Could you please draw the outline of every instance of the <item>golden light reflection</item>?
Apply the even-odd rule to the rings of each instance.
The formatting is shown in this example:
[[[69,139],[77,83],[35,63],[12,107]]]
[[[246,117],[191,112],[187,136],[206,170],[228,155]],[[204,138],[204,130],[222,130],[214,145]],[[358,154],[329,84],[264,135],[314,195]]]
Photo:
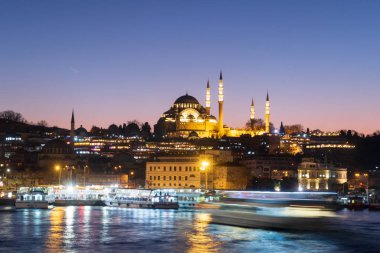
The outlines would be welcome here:
[[[56,208],[52,210],[51,210],[49,218],[51,224],[50,227],[47,240],[47,252],[58,252],[61,250],[59,250],[62,244],[63,229],[64,225],[63,223],[64,221],[65,210],[62,208]]]
[[[190,253],[213,252],[219,251],[218,250],[219,243],[208,233],[207,229],[211,220],[211,215],[206,213],[197,213],[194,221],[193,228],[192,232],[188,234],[188,239],[189,243],[188,252]]]

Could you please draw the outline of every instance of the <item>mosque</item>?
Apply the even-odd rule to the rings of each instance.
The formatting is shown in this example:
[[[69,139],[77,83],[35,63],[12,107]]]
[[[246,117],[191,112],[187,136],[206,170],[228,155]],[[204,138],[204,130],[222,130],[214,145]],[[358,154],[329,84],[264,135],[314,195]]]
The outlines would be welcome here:
[[[250,127],[246,129],[233,129],[228,127],[223,124],[224,115],[223,111],[224,93],[222,72],[220,72],[218,91],[218,118],[217,118],[211,114],[211,98],[209,81],[207,81],[205,107],[203,107],[195,97],[186,94],[176,99],[170,109],[163,113],[154,128],[155,135],[158,137],[169,138],[220,138],[224,136],[233,137],[238,137],[242,135],[259,135],[270,132],[270,105],[268,92],[266,99],[265,122],[265,130],[261,131],[255,130],[254,126],[255,120],[255,111],[253,99],[252,100],[250,110]]]

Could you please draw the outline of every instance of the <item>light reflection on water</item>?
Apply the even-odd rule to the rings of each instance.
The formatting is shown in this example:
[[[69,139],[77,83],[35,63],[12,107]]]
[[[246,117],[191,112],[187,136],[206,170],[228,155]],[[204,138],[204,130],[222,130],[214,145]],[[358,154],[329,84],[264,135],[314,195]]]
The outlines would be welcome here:
[[[342,233],[329,234],[325,233],[298,233],[269,231],[211,224],[210,214],[205,211],[185,211],[163,210],[133,209],[100,207],[57,207],[52,210],[19,210],[11,212],[0,212],[0,252],[95,252],[99,251],[158,252],[249,252],[257,251],[263,252],[350,252],[363,251],[363,246],[367,249],[376,249],[380,246],[376,237],[380,232],[380,213],[371,213],[367,211],[357,212],[343,212],[341,223],[346,226]],[[361,238],[355,242],[349,238]]]
[[[208,228],[210,221],[211,223],[211,218],[210,214],[206,213],[196,213],[194,219],[191,233],[188,233],[188,243],[189,247],[188,251],[189,253],[208,252],[215,252],[219,250],[220,243],[208,232]]]

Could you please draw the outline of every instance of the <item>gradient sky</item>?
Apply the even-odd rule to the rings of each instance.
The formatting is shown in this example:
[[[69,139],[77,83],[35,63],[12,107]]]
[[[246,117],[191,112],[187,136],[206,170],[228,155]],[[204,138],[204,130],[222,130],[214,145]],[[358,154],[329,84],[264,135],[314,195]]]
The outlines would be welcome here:
[[[282,120],[286,124],[301,124],[312,129],[318,128],[323,130],[354,129],[364,133],[371,133],[380,128],[380,1],[322,1],[283,1],[96,1],[32,1],[2,0],[0,6],[0,111],[9,109],[22,113],[28,121],[46,120],[49,124],[69,128],[71,111],[74,107],[77,127],[81,124],[89,129],[93,125],[106,127],[112,123],[120,124],[131,120],[148,121],[153,126],[163,112],[169,108],[176,98],[188,92],[195,97],[204,105],[206,81],[210,78],[212,101],[212,113],[217,116],[217,86],[219,70],[223,70],[225,93],[225,124],[234,127],[242,127],[249,118],[249,107],[252,96],[255,102],[257,117],[264,117],[265,94],[268,89],[271,102],[271,120],[277,128]]]

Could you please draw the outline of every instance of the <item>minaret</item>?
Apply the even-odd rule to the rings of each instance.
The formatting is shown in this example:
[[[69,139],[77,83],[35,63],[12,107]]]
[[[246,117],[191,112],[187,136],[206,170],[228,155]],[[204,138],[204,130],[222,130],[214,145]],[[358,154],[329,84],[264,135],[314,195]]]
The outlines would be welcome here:
[[[211,104],[210,89],[209,80],[207,81],[206,96],[206,113],[208,117],[210,114]]]
[[[253,97],[252,100],[250,110],[250,124],[251,130],[254,130],[254,121],[255,115],[254,104]]]
[[[74,110],[72,110],[71,125],[70,134],[70,138],[72,142],[74,140],[75,132],[75,125],[74,114]]]
[[[223,126],[223,101],[224,97],[223,90],[223,81],[222,72],[220,72],[220,77],[219,81],[218,94],[219,112],[219,118],[218,125],[219,137],[221,137],[224,135]]]
[[[266,133],[270,133],[270,104],[268,92],[267,91],[266,104],[265,121],[265,131]]]
[[[279,132],[279,135],[285,135],[285,129],[283,125],[283,122],[281,121]]]

